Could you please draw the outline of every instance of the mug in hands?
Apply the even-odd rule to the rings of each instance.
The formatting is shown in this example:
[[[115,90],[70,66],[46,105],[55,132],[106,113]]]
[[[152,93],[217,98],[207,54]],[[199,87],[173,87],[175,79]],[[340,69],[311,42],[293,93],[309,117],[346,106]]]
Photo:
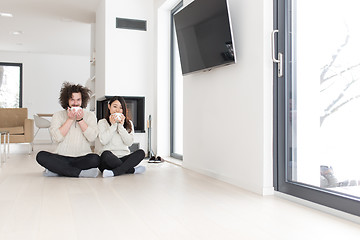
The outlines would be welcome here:
[[[70,110],[75,112],[76,113],[81,109],[83,108],[80,107],[71,107]]]
[[[122,113],[112,113],[114,114],[111,114],[115,116],[115,120],[118,122],[120,122],[123,115]]]

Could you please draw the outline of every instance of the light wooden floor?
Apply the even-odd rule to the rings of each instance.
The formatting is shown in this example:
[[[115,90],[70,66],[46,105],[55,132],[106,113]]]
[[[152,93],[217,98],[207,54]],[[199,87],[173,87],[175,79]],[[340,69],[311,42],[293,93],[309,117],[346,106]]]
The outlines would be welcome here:
[[[35,155],[40,150],[54,150],[52,145],[35,145],[35,152],[30,155],[26,155],[27,145],[23,150],[12,145],[12,154],[0,170],[0,240],[17,239],[25,240],[36,239],[62,240],[115,239],[162,239],[166,240],[179,239],[189,240],[194,239],[208,240],[217,239],[231,240],[274,239],[279,240],[300,239],[304,240],[321,239],[360,239],[360,225],[289,201],[275,196],[262,197],[242,190],[233,186],[187,170],[169,163],[148,164],[145,160],[140,164],[146,166],[147,170],[144,174],[128,175],[104,179],[100,177],[93,179],[84,179],[59,177],[55,178],[42,177],[42,168],[35,162]]]

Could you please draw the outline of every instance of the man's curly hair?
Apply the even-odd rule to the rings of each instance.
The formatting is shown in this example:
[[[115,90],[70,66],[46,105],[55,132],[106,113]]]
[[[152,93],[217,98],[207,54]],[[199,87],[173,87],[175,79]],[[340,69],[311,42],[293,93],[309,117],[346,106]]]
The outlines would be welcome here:
[[[68,82],[64,82],[60,91],[60,95],[59,100],[60,105],[66,110],[69,106],[69,99],[71,99],[73,93],[81,93],[82,101],[81,107],[83,108],[87,108],[86,107],[90,98],[90,96],[91,90],[86,87],[81,86],[83,85],[77,84],[79,85],[71,84]]]

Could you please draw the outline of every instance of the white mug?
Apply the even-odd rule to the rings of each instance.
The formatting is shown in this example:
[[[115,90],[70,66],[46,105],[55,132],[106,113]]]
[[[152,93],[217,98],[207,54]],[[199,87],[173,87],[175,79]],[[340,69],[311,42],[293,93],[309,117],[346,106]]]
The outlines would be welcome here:
[[[83,108],[79,107],[71,107],[71,111],[74,111],[75,113],[79,111],[79,110]]]
[[[115,119],[118,119],[116,120],[121,121],[121,116],[124,114],[120,113],[113,113],[112,115],[116,116],[115,117]]]

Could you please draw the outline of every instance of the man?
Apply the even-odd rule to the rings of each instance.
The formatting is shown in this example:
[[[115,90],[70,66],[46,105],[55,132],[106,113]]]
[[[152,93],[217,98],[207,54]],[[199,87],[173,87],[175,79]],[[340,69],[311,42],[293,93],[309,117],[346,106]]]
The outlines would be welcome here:
[[[100,158],[97,154],[92,153],[90,143],[95,140],[98,134],[97,122],[94,113],[88,111],[84,109],[87,105],[90,98],[90,90],[80,85],[75,85],[65,82],[60,92],[59,102],[64,110],[57,112],[53,115],[50,130],[53,140],[59,144],[55,153],[41,151],[37,154],[36,159],[39,164],[45,168],[44,176],[57,176],[80,177],[97,177]]]

